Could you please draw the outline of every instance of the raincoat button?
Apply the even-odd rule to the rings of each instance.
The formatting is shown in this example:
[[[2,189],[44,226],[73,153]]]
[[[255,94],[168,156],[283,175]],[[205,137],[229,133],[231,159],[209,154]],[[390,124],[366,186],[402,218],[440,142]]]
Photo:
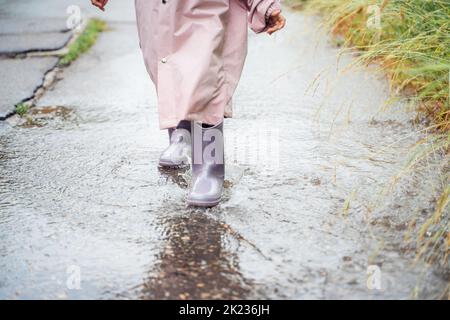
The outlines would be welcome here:
[[[162,0],[162,3],[165,4],[168,2],[166,0]]]
[[[162,63],[166,63],[167,61],[167,59],[166,58],[162,58],[161,61]]]

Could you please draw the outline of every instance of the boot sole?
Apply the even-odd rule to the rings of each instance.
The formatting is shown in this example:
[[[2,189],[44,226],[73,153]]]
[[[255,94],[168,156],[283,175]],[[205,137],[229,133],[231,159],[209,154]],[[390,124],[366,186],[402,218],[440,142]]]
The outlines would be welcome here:
[[[213,201],[205,201],[191,200],[187,199],[186,201],[189,206],[202,207],[208,208],[216,206],[221,202],[221,198],[218,199]]]

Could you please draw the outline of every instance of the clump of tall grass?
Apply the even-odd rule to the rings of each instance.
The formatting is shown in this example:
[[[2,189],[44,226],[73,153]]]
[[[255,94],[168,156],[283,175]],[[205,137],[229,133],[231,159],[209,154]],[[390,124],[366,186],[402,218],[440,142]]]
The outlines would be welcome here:
[[[377,61],[390,77],[391,83],[398,88],[409,94],[418,101],[422,111],[435,120],[436,129],[448,131],[450,127],[449,91],[450,65],[450,1],[444,0],[294,0],[290,2],[306,3],[306,7],[314,10],[323,13],[327,24],[334,34],[338,34],[344,36],[344,45],[361,51],[360,61],[367,62]],[[380,26],[370,25],[370,21],[376,20],[375,15],[380,13]]]
[[[418,143],[416,150],[426,150],[413,156],[408,170],[425,160],[431,151],[443,153],[446,160],[450,154],[450,101],[449,97],[450,63],[450,0],[287,0],[288,4],[312,10],[322,14],[329,30],[335,35],[340,37],[345,47],[360,50],[359,62],[368,63],[377,62],[390,78],[391,85],[408,96],[419,108],[419,114],[424,114],[431,120],[426,131],[436,133]],[[435,262],[445,266],[448,262],[448,255],[450,242],[449,221],[449,201],[450,187],[448,173],[444,172],[442,187],[443,192],[436,202],[434,214],[418,227],[416,238],[418,250],[418,257],[430,263]]]

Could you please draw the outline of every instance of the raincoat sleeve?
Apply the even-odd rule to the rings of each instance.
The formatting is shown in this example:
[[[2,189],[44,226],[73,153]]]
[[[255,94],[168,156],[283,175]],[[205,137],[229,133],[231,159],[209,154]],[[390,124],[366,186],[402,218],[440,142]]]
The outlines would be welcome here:
[[[267,20],[271,13],[276,10],[281,10],[280,0],[240,0],[244,5],[249,13],[248,16],[248,21],[251,29],[256,33],[262,32],[266,29],[267,25]]]

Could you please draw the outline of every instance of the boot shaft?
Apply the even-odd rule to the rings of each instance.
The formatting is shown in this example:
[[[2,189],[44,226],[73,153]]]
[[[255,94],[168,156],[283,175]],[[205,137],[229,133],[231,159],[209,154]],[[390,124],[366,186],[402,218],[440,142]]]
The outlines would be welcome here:
[[[191,136],[192,150],[192,162],[193,172],[205,165],[212,166],[219,172],[224,170],[224,147],[223,122],[215,126],[209,126],[207,127],[199,123],[192,122]]]

